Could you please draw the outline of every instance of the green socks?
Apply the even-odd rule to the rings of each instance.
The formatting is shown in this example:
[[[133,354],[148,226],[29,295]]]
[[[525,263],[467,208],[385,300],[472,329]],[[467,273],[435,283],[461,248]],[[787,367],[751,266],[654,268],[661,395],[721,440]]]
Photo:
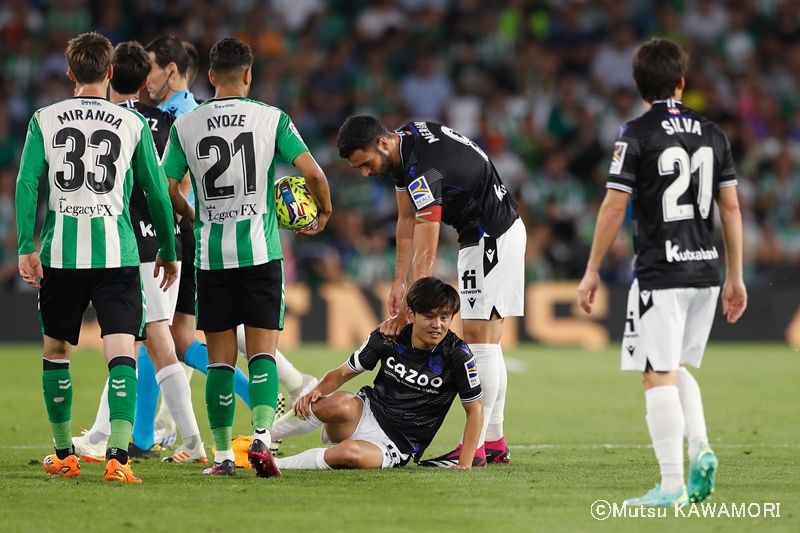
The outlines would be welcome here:
[[[216,447],[218,452],[223,452],[231,450],[232,427],[235,413],[234,384],[234,367],[221,363],[212,363],[208,368],[206,384],[206,405],[210,426]]]
[[[43,363],[42,386],[47,412],[55,442],[56,450],[66,450],[72,448],[71,429],[71,410],[73,395],[72,383],[69,368],[69,361],[65,360],[52,361],[44,359]]]
[[[128,356],[116,356],[108,363],[109,369],[109,379],[108,400],[110,413],[111,433],[108,443],[108,448],[124,450],[126,458],[130,440],[136,405],[137,382],[135,366],[135,360]]]
[[[249,385],[248,392],[250,398],[254,428],[271,431],[275,415],[275,409],[277,402],[279,383],[277,369],[274,356],[264,353],[252,357],[248,363],[249,371]]]

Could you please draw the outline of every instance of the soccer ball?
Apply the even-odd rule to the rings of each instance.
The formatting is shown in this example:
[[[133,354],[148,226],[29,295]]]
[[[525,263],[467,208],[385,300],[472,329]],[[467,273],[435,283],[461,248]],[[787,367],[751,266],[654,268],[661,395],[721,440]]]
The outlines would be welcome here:
[[[275,201],[278,224],[280,228],[297,230],[303,228],[313,223],[316,219],[318,208],[306,185],[305,178],[300,176],[289,176],[279,179],[275,184]]]

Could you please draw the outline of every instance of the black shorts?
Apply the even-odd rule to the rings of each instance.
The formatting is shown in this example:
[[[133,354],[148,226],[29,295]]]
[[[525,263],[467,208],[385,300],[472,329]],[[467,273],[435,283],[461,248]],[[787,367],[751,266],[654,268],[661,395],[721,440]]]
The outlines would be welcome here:
[[[264,264],[250,267],[216,270],[207,270],[197,269],[197,329],[209,332],[219,332],[234,329],[239,325],[276,330],[283,330],[284,301],[283,292],[284,288],[283,259],[277,259]]]
[[[182,253],[182,265],[179,283],[179,289],[176,310],[178,312],[194,316],[195,314],[195,296],[196,292],[195,267],[195,258],[196,242],[192,226],[185,217],[180,222]]]
[[[131,334],[138,340],[145,339],[145,321],[144,296],[138,266],[107,269],[59,269],[43,267],[44,275],[39,293],[39,315],[42,334],[77,346],[84,313],[91,302],[95,310],[101,330],[101,336],[112,334]]]

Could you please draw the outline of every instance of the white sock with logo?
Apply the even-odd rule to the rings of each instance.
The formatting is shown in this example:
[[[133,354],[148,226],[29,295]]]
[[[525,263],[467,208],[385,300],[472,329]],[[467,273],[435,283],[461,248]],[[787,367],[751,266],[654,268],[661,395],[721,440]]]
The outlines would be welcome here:
[[[503,425],[504,417],[504,407],[508,380],[508,376],[501,345],[497,344],[495,347],[497,354],[497,363],[499,383],[497,398],[490,415],[488,412],[484,415],[488,417],[488,424],[485,439],[488,442],[493,442],[501,439],[504,435]]]
[[[93,425],[86,435],[90,444],[95,445],[107,442],[110,437],[111,432],[110,417],[110,410],[108,402],[108,380],[107,378],[103,391],[97,412],[96,419]]]
[[[701,393],[699,385],[694,377],[684,366],[679,369],[679,382],[678,386],[682,408],[685,420],[685,432],[688,442],[688,453],[690,460],[694,460],[703,443],[707,443],[708,439]]]
[[[474,355],[483,394],[482,399],[484,410],[484,422],[478,445],[479,448],[484,445],[488,426],[498,395],[500,384],[500,372],[498,359],[502,356],[498,346],[493,344],[482,344],[477,343],[468,345]]]
[[[324,456],[327,448],[313,448],[296,455],[282,458],[276,458],[275,461],[280,470],[328,470],[333,469],[324,461]]]
[[[200,443],[200,432],[193,409],[190,385],[181,363],[176,363],[162,368],[156,375],[156,380],[161,390],[163,398],[162,405],[166,405],[171,415],[174,420],[183,440],[183,444],[190,450],[194,451]]]
[[[662,477],[661,486],[664,494],[673,494],[678,491],[684,482],[683,445],[683,434],[685,423],[678,387],[674,386],[658,386],[645,391],[646,409],[646,421],[655,453],[659,464]]]
[[[298,417],[291,411],[289,411],[274,422],[271,433],[272,439],[277,440],[296,435],[306,434],[312,432],[324,424],[311,412],[311,416],[305,420]]]

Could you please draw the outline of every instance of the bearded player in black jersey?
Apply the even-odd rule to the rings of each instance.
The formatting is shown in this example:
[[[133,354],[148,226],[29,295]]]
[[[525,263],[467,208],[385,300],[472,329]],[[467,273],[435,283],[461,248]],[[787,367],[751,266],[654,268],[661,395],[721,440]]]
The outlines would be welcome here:
[[[624,505],[664,507],[702,501],[712,495],[718,460],[709,446],[699,385],[684,365],[700,366],[712,324],[720,291],[718,253],[713,242],[714,199],[719,207],[725,251],[726,277],[722,290],[722,307],[729,323],[735,323],[746,309],[747,295],[742,276],[743,235],[730,144],[718,126],[680,103],[689,59],[676,43],[656,38],[638,47],[633,59],[633,78],[648,110],[638,118],[622,126],[613,155],[604,201],[599,212],[591,254],[579,291],[580,305],[589,313],[600,283],[598,272],[604,256],[622,224],[629,198],[632,202],[635,256],[633,284],[628,297],[628,309],[622,351],[622,370],[643,371],[648,428],[662,476],[661,484],[642,497],[626,500]],[[688,489],[684,482],[683,434],[688,438],[690,465]]]
[[[405,312],[410,324],[405,326],[396,340],[390,340],[376,330],[344,364],[326,374],[314,389],[295,403],[293,411],[277,420],[273,426],[273,438],[281,438],[310,432],[323,425],[322,441],[336,446],[308,450],[300,454],[276,460],[280,469],[386,468],[403,466],[413,457],[417,462],[437,433],[457,393],[467,414],[460,459],[456,464],[447,463],[442,465],[462,469],[471,469],[483,423],[482,389],[474,357],[465,343],[449,329],[453,316],[459,312],[460,303],[457,291],[437,278],[427,277],[417,281],[409,290]],[[345,383],[362,372],[375,369],[381,363],[373,387],[365,386],[356,394],[337,390]]]
[[[143,190],[136,182],[131,192],[129,207],[141,263],[142,281],[146,302],[146,327],[147,339],[144,343],[150,357],[140,357],[140,372],[145,364],[154,365],[156,381],[163,394],[164,402],[175,420],[184,442],[172,457],[172,461],[206,463],[206,455],[192,406],[191,395],[188,379],[176,356],[174,343],[169,329],[176,309],[179,285],[175,283],[166,293],[159,289],[159,280],[148,274],[153,271],[158,250],[158,243]],[[157,155],[162,158],[167,142],[170,128],[174,120],[173,115],[138,101],[138,93],[146,86],[151,68],[150,57],[141,45],[133,40],[116,45],[112,58],[114,75],[110,84],[110,101],[135,110],[146,118],[153,136]],[[106,442],[110,433],[107,382],[94,426],[84,436],[73,438],[76,451],[85,461],[102,460]],[[177,220],[175,225],[177,257],[181,258],[181,242]],[[132,442],[129,449],[132,456],[139,457],[143,453]]]
[[[369,116],[354,116],[347,119],[339,132],[338,153],[363,174],[385,179],[391,171],[394,177],[398,206],[396,271],[389,299],[389,312],[395,316],[381,325],[380,332],[394,339],[407,323],[404,300],[407,277],[409,284],[432,273],[435,261],[441,222],[456,228],[459,240],[458,272],[464,337],[476,359],[484,392],[485,422],[474,466],[482,466],[485,462],[508,463],[510,458],[503,431],[503,415],[507,384],[507,374],[500,343],[504,316],[523,316],[526,229],[516,212],[517,205],[502,182],[489,158],[474,142],[445,126],[429,122],[412,122],[391,133],[379,120]],[[436,466],[459,463],[460,447],[421,465]]]

